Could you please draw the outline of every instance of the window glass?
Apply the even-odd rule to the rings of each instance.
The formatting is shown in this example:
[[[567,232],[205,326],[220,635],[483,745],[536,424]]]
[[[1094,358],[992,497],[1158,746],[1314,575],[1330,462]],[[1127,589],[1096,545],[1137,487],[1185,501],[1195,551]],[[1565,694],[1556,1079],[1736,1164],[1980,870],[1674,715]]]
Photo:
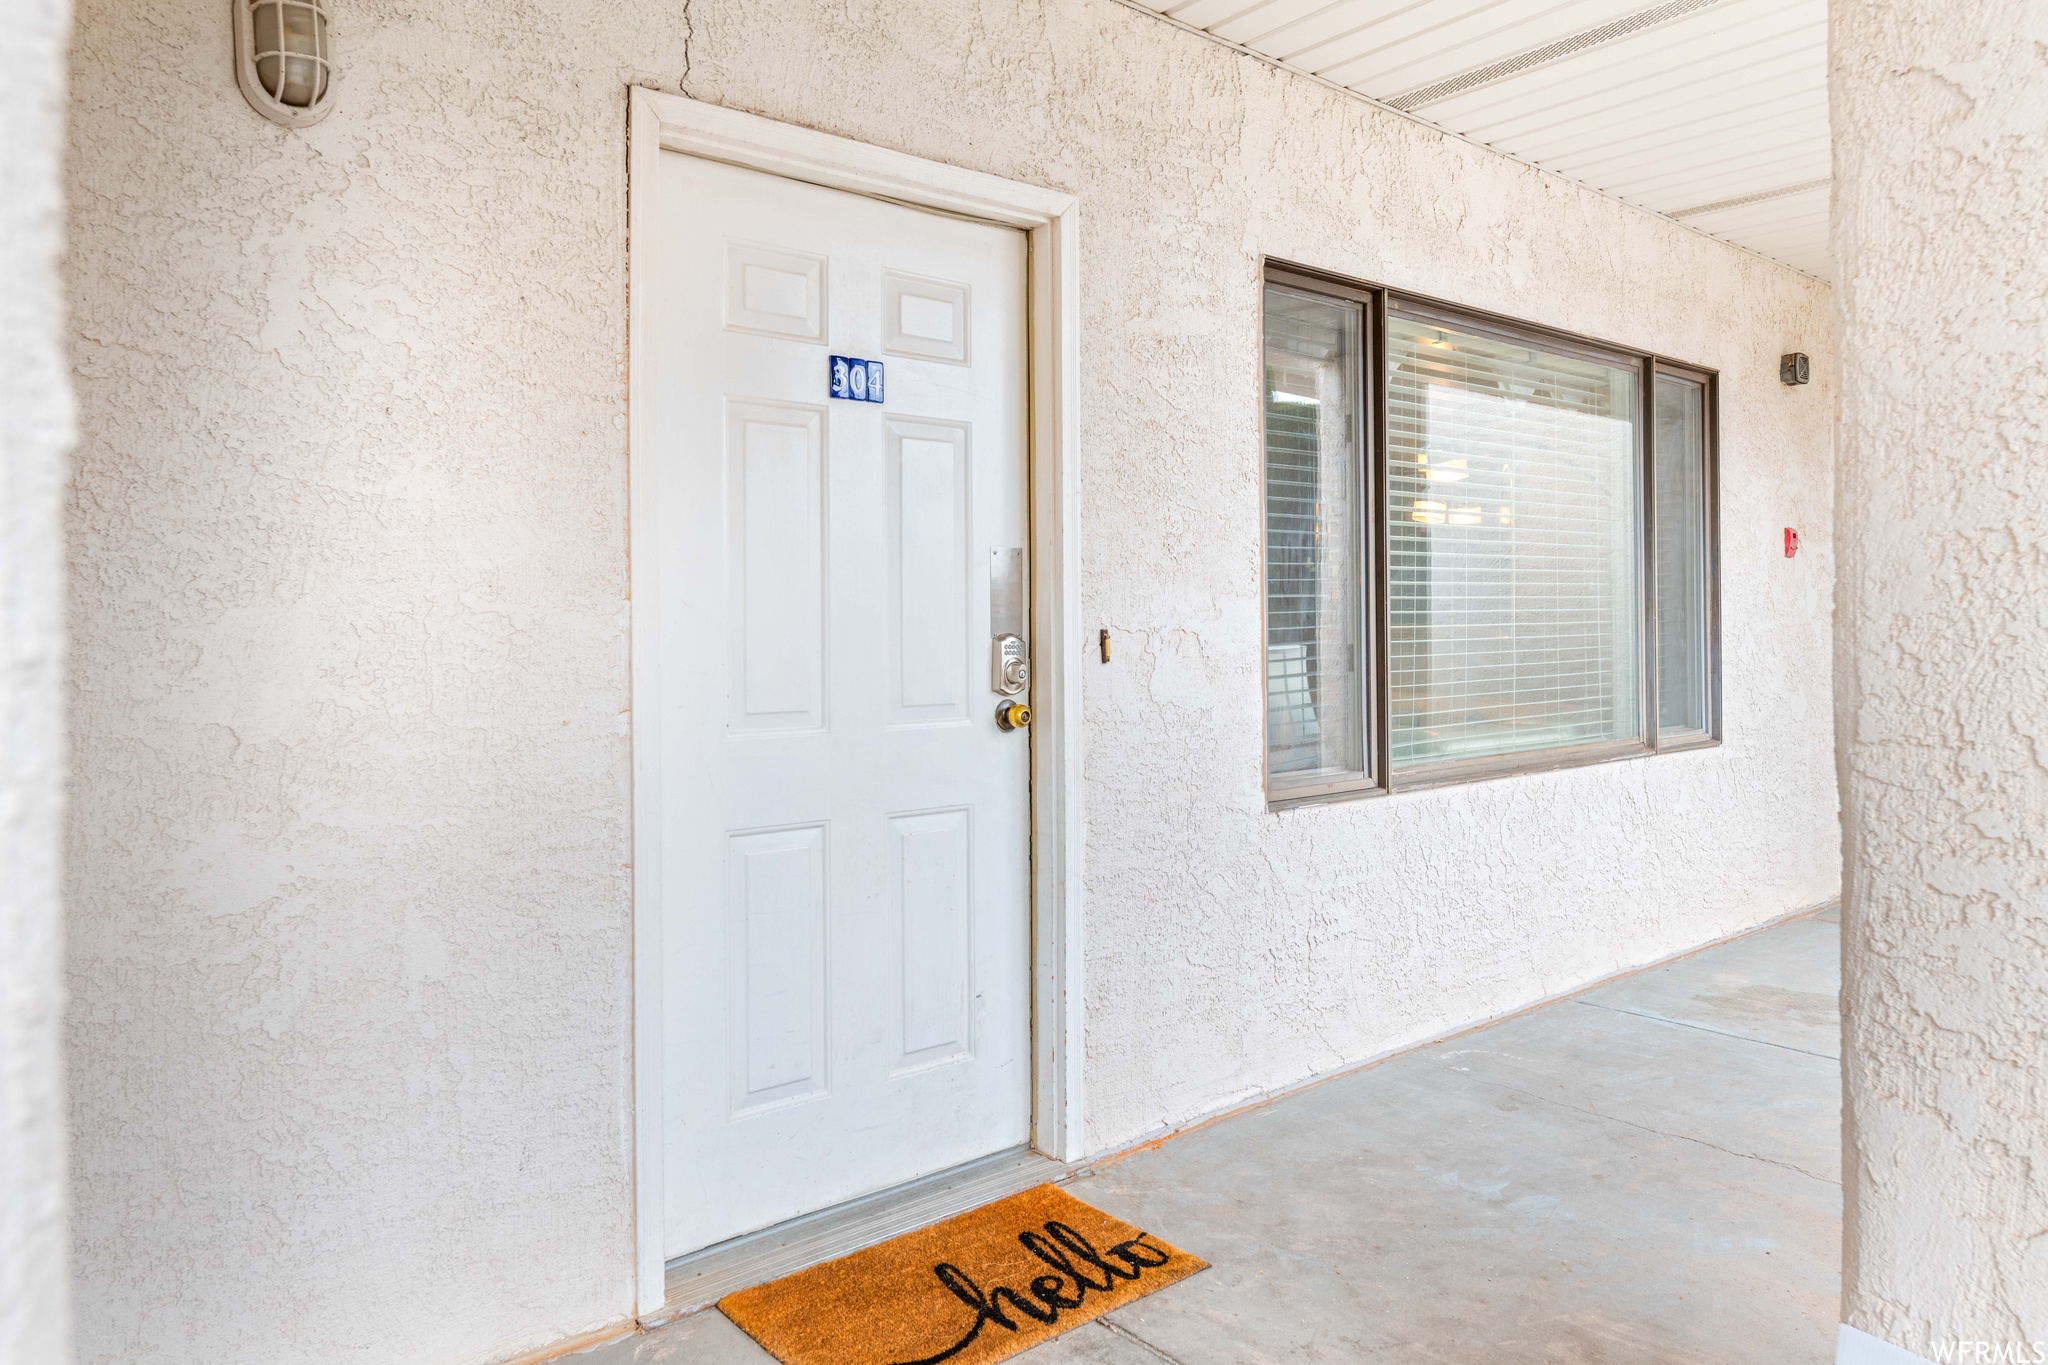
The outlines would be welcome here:
[[[1444,328],[1397,315],[1389,318],[1387,416],[1391,759],[1396,768],[1631,739],[1641,735],[1636,432],[1638,379],[1634,370]]]
[[[1704,391],[1698,383],[1660,375],[1656,395],[1656,435],[1654,479],[1659,731],[1664,734],[1704,733],[1708,727],[1707,585]]]
[[[1269,783],[1276,787],[1318,785],[1362,776],[1365,770],[1362,526],[1359,394],[1363,310],[1355,304],[1278,287],[1267,288],[1265,319],[1265,542],[1267,743]]]

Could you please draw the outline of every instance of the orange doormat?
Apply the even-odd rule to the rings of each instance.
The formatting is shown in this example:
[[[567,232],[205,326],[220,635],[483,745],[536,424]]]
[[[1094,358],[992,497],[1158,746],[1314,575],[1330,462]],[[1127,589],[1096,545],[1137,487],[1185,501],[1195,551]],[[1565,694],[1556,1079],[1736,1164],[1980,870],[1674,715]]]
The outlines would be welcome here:
[[[1207,1262],[1130,1226],[1047,1184],[869,1248],[719,1300],[720,1310],[785,1365],[976,1365],[999,1361],[1207,1267]]]

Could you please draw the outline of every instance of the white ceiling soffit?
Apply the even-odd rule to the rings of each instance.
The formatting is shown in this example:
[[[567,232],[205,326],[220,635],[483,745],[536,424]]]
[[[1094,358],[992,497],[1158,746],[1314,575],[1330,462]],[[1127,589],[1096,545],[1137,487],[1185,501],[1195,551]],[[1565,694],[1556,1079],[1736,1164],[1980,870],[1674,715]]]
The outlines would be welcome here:
[[[1826,279],[1832,275],[1828,241],[1830,145],[1826,81],[1826,0],[1439,0],[1127,0],[1294,70],[1303,71],[1449,131]]]

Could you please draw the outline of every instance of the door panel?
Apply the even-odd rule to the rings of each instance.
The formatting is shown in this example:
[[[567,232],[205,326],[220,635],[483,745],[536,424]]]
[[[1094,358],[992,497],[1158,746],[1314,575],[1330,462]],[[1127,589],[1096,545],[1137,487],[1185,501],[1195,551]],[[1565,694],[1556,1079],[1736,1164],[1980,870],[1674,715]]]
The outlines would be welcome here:
[[[965,809],[891,818],[891,888],[899,916],[901,1029],[896,1070],[961,1057],[969,1052],[970,928],[970,812]]]
[[[893,680],[892,724],[965,723],[968,692],[968,432],[963,428],[890,419],[886,424],[891,489],[890,530],[893,546],[890,602]]]
[[[813,827],[733,836],[729,846],[728,943],[736,950],[730,977],[733,1001],[733,1107],[734,1113],[825,1089],[825,1059],[827,1050],[824,829]]]
[[[897,272],[884,272],[884,351],[889,354],[949,361],[958,364],[968,364],[970,286],[964,283],[927,279]]]
[[[733,590],[731,659],[737,671],[730,692],[739,703],[734,727],[746,730],[815,728],[822,724],[825,655],[822,504],[823,474],[822,444],[823,412],[788,404],[733,402],[729,404],[730,462],[727,477],[729,526],[727,575]]]
[[[1029,733],[998,730],[990,660],[991,559],[1028,545],[1025,452],[1025,242],[1022,234],[665,152],[656,189],[659,250],[634,258],[651,286],[654,450],[635,475],[653,480],[659,591],[654,694],[635,707],[659,707],[663,790],[666,1251],[670,1257],[1027,1141],[1029,1133]],[[829,398],[831,356],[883,363],[883,403]]]
[[[756,243],[732,241],[727,244],[726,326],[807,341],[821,341],[824,336],[824,288],[826,257],[805,252],[782,250]]]

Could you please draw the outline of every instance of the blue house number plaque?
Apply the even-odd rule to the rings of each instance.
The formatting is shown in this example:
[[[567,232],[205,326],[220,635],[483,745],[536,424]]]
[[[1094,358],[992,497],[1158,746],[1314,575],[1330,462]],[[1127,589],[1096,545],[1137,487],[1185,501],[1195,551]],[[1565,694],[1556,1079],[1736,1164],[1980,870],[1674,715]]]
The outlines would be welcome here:
[[[829,391],[832,398],[877,403],[884,402],[884,367],[882,362],[834,355],[829,357],[830,371]]]

